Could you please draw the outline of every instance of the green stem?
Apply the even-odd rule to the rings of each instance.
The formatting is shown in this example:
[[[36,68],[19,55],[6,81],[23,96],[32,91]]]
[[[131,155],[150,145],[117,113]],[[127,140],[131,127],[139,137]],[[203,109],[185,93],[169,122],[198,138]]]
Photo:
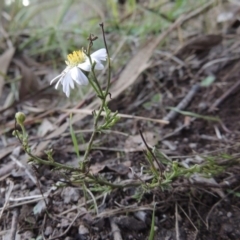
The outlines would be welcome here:
[[[90,54],[90,49],[91,45],[89,44],[87,55],[87,56],[89,59],[91,66],[91,71],[93,75],[93,80],[96,84],[101,94],[100,96],[102,101],[100,108],[94,120],[94,130],[89,141],[87,148],[85,152],[82,164],[82,168],[81,169],[84,173],[85,171],[87,159],[92,148],[92,145],[95,137],[98,131],[98,122],[102,112],[103,112],[104,108],[106,104],[106,101],[108,94],[110,86],[111,74],[111,64],[109,54],[105,37],[105,33],[104,31],[103,24],[99,26],[101,26],[104,40],[104,44],[106,49],[108,60],[108,77],[106,91],[104,95],[102,90],[95,74],[94,68],[94,64],[92,61]]]
[[[58,168],[63,169],[74,171],[78,171],[80,170],[69,166],[67,166],[56,162],[52,162],[50,161],[44,160],[38,157],[33,155],[25,148],[24,149],[25,151],[28,155],[39,163],[46,165],[51,166]]]
[[[82,167],[82,171],[85,172],[85,167],[86,167],[85,165],[87,161],[87,159],[92,148],[92,145],[95,137],[98,131],[98,122],[102,112],[103,112],[103,111],[105,104],[106,99],[104,99],[106,98],[102,99],[102,103],[98,112],[97,113],[97,114],[94,120],[94,129],[90,139],[88,143],[88,145],[83,158]]]
[[[91,70],[93,77],[93,81],[97,86],[98,90],[97,92],[95,88],[94,88],[98,95],[102,98],[104,98],[104,94],[103,93],[100,85],[98,81],[94,70],[95,64],[93,63],[90,55],[86,56],[88,57],[91,65]]]
[[[105,98],[107,97],[111,83],[111,62],[108,48],[106,40],[104,28],[104,24],[102,23],[100,24],[99,24],[102,30],[102,33],[105,47],[107,54],[108,70],[108,74],[107,85],[105,94]]]
[[[97,94],[98,95],[100,96],[101,93],[99,92],[97,87],[95,85],[93,81],[92,83],[92,81],[89,77],[89,82],[93,88],[94,90]]]
[[[112,188],[113,189],[119,188],[132,187],[136,187],[141,185],[143,183],[140,181],[138,181],[125,184],[115,184],[104,180],[91,175],[92,174],[88,174],[85,176],[84,183],[86,180],[86,178],[90,178],[88,180],[89,185],[92,182],[98,184],[102,186],[108,186]],[[77,180],[79,178],[75,177],[76,180],[74,181],[72,181],[72,184],[83,184],[83,180]]]

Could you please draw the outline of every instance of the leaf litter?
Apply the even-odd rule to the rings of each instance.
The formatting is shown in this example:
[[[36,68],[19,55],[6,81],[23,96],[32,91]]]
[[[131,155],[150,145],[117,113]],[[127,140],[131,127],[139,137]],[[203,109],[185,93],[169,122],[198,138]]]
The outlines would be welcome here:
[[[37,173],[29,169],[30,174],[36,174],[40,188],[30,183],[25,171],[18,175],[14,172],[7,171],[1,177],[1,213],[4,218],[4,223],[1,227],[0,232],[5,239],[10,236],[7,230],[12,229],[12,224],[19,227],[16,239],[21,235],[21,239],[36,238],[41,235],[50,239],[147,239],[150,233],[152,212],[155,208],[155,239],[239,239],[239,176],[239,104],[240,96],[237,82],[239,74],[238,54],[237,50],[240,44],[234,37],[223,32],[215,40],[208,34],[199,34],[192,40],[189,32],[195,34],[191,27],[197,21],[193,11],[187,17],[181,18],[155,39],[148,39],[138,51],[112,87],[113,99],[110,104],[121,102],[118,106],[124,114],[133,116],[133,118],[122,119],[114,130],[128,134],[130,136],[118,135],[97,136],[101,140],[95,143],[100,147],[91,152],[91,170],[93,175],[100,175],[115,182],[126,183],[125,188],[111,191],[107,188],[98,195],[99,188],[84,192],[82,187],[77,185],[64,188],[52,188],[52,184],[60,184],[68,180],[67,173],[54,174],[49,168],[36,168]],[[70,142],[70,137],[62,134],[69,128],[69,122],[60,124],[57,129],[51,122],[58,119],[61,112],[56,104],[55,110],[41,116],[37,111],[27,108],[31,117],[28,127],[31,136],[39,137],[31,140],[35,147],[34,152],[42,155],[44,150],[53,147],[55,159],[60,162],[71,163],[76,159],[73,152],[64,152],[64,146]],[[153,179],[147,172],[146,148],[137,130],[141,127],[144,131],[145,140],[159,161],[164,163],[176,161],[190,172],[196,167],[207,168],[212,164],[217,163],[212,170],[215,174],[210,176],[198,173],[189,177],[182,175],[172,179],[172,183],[165,189],[156,188],[143,193],[135,184],[141,181],[146,189]],[[136,119],[134,115],[163,120],[168,115],[169,107],[178,108],[181,101],[186,97],[193,85],[212,75],[216,80],[199,89],[188,103],[178,110],[179,114],[174,114],[169,125],[161,125],[146,119]],[[7,134],[1,138],[1,145],[4,149],[1,158],[1,170],[10,162],[14,161],[9,154],[13,145],[18,144]],[[89,128],[89,118],[77,112],[73,119],[74,128]],[[151,102],[151,95],[146,96],[146,90],[162,96],[158,104],[151,104],[147,109],[143,107],[144,102]],[[211,15],[213,1],[196,10],[195,14]],[[157,55],[156,47],[168,36],[165,48],[169,55]],[[182,55],[175,51],[180,45],[175,34],[175,28],[185,43],[181,47]],[[209,115],[213,117],[219,116],[221,122],[214,122],[209,119],[195,117]],[[96,100],[84,106],[84,110],[94,109],[98,104]],[[84,140],[89,137],[89,133],[85,132],[81,134]],[[15,215],[14,209],[20,208],[20,215]],[[14,224],[14,215],[18,217],[18,222]],[[24,109],[24,104],[19,104],[18,109]],[[97,202],[98,214],[93,208]],[[20,154],[25,163],[27,158]],[[200,156],[201,161],[197,161],[196,156]],[[159,64],[151,66],[152,61]],[[187,117],[184,112],[192,113]],[[129,89],[137,94],[130,94]],[[28,80],[33,81],[31,74]],[[31,101],[36,105],[36,99]],[[25,89],[24,94],[30,93]],[[225,171],[220,170],[224,165]],[[182,24],[186,18],[184,28]],[[238,29],[231,29],[236,33]],[[58,150],[55,145],[61,146]],[[38,230],[40,224],[42,231]],[[210,8],[209,12],[204,12]],[[199,28],[199,32],[204,30]],[[84,151],[84,147],[79,150]]]

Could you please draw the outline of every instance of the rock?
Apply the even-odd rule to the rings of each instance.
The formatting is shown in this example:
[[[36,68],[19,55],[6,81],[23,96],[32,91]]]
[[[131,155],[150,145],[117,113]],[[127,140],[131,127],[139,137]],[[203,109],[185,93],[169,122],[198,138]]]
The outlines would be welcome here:
[[[80,235],[84,235],[89,234],[89,232],[88,227],[87,229],[84,225],[80,225],[78,229],[78,231]]]
[[[71,187],[67,187],[65,188],[64,188],[61,194],[61,196],[63,199],[65,204],[67,204],[71,202],[71,201],[76,202],[77,202],[80,197],[80,195],[79,190]]]
[[[53,230],[51,226],[47,226],[44,233],[47,237],[48,236],[52,234]]]
[[[116,217],[114,218],[114,222],[122,228],[126,228],[133,231],[140,231],[146,229],[147,227],[145,223],[134,218],[135,217],[127,216],[119,216],[121,217]]]

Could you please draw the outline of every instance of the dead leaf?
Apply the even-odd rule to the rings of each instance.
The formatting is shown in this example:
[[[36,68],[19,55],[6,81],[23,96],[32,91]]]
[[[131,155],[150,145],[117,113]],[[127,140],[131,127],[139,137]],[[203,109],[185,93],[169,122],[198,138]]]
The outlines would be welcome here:
[[[222,189],[219,188],[219,185],[214,178],[207,178],[204,176],[198,173],[194,173],[190,178],[190,182],[194,184],[195,183],[200,183],[208,185],[209,184],[214,186],[215,184],[216,188],[211,188],[212,191],[216,193],[221,197],[224,198],[225,196],[225,194]]]
[[[222,36],[220,35],[209,34],[209,35],[198,36],[186,42],[186,44],[177,51],[176,56],[182,59],[184,58],[193,52],[200,51],[198,50],[204,51],[209,50],[213,47],[221,43],[222,39]]]
[[[90,166],[90,169],[89,169],[92,174],[98,174],[100,172],[115,172],[121,175],[124,175],[128,173],[129,171],[129,167],[131,167],[131,161],[124,161],[123,163],[119,163],[115,161],[111,161],[107,160],[108,161],[101,162],[101,164],[97,163],[93,165]]]
[[[55,130],[56,127],[48,120],[46,119],[44,119],[38,129],[38,131],[37,135],[41,137],[44,137],[47,133],[52,131]]]
[[[105,165],[101,164],[93,164],[95,165],[91,165],[89,171],[90,169],[90,173],[94,175],[97,174],[105,168]]]
[[[4,79],[3,75],[6,75],[8,68],[9,65],[15,52],[15,48],[10,48],[6,50],[0,57],[0,74],[1,72],[0,79],[0,96],[2,95],[2,91],[4,84]]]
[[[43,199],[38,202],[34,207],[33,210],[34,215],[39,215],[45,211],[47,206],[46,207],[46,202],[48,202],[48,201],[47,197],[45,200]]]
[[[3,233],[2,240],[8,240],[12,238],[12,233],[11,229],[7,231],[4,231]],[[17,232],[15,236],[15,240],[21,240],[21,235]]]
[[[125,143],[125,147],[124,148],[126,152],[133,152],[146,150],[146,147],[142,139],[140,134],[132,136],[130,136],[126,139]],[[143,136],[144,136],[146,143],[147,141],[148,146],[152,147],[156,145],[157,144],[159,140],[159,136],[155,133],[151,132],[143,132]]]
[[[231,12],[221,12],[217,17],[217,22],[220,23],[232,20],[234,18],[234,14]]]
[[[65,204],[67,204],[71,202],[71,201],[75,202],[78,201],[79,197],[80,199],[80,193],[78,189],[70,187],[67,187],[63,189],[61,194],[61,198],[62,197]]]
[[[3,147],[1,150],[0,148],[0,160],[9,154],[13,152],[12,151],[17,147],[15,146],[11,146],[7,147]]]
[[[141,231],[147,228],[146,224],[144,222],[140,221],[135,218],[131,216],[122,216],[118,217],[114,217],[113,220],[113,221],[122,228],[129,229],[136,232]]]
[[[37,76],[34,74],[33,70],[28,67],[23,61],[16,59],[14,59],[14,62],[20,69],[22,77],[21,80],[19,92],[19,96],[20,100],[27,96],[25,95],[31,94],[38,91],[39,89],[39,85],[37,80]]]

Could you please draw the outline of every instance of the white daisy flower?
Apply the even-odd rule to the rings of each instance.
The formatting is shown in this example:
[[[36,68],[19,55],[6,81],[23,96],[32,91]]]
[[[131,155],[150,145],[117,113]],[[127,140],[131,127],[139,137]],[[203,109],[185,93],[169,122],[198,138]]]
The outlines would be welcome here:
[[[74,89],[74,82],[75,82],[80,85],[87,85],[88,83],[88,79],[84,73],[83,74],[82,70],[90,72],[91,70],[91,65],[89,59],[83,51],[84,50],[78,50],[80,51],[75,51],[67,56],[67,60],[66,61],[67,67],[63,70],[61,74],[51,80],[50,84],[51,84],[55,81],[58,80],[55,87],[57,89],[59,85],[59,83],[61,83],[63,87],[63,91],[66,95],[68,98],[70,95],[70,88]],[[104,66],[101,61],[106,61],[107,57],[106,49],[103,48],[91,54],[91,59],[93,63],[96,62],[94,70],[101,70],[105,67]]]

